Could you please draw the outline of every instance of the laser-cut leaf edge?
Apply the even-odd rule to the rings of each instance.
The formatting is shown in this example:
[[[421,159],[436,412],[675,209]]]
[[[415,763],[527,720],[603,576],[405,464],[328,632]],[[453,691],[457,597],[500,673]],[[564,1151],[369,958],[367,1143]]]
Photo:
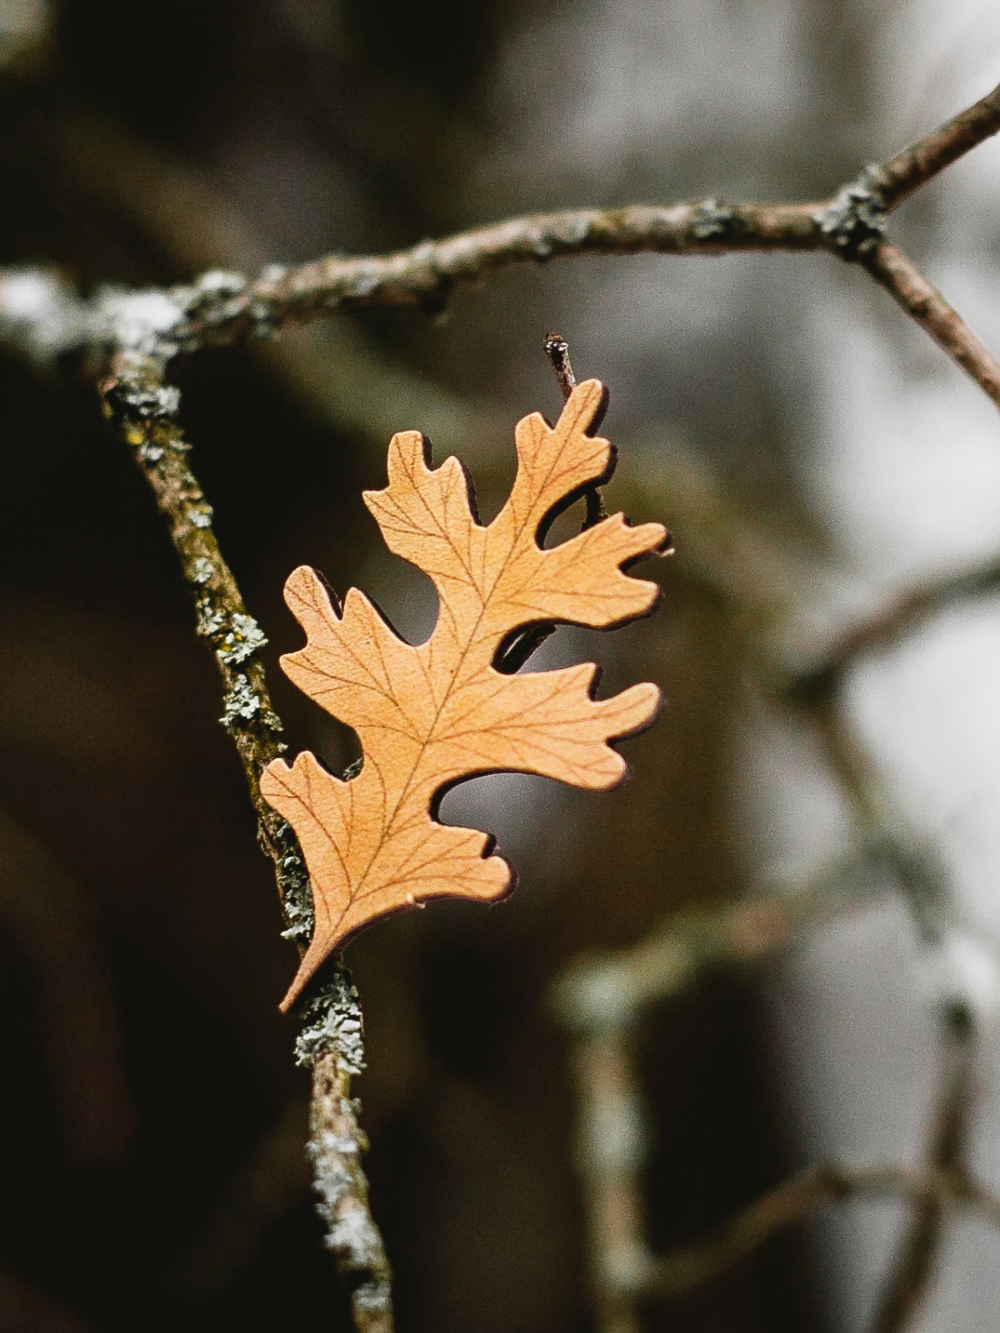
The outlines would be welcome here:
[[[301,566],[287,580],[286,599],[308,635],[306,647],[281,659],[287,675],[359,735],[366,763],[348,784],[327,773],[307,751],[290,766],[275,760],[262,775],[262,793],[296,827],[309,865],[317,908],[314,938],[282,1007],[288,1009],[323,959],[371,922],[440,895],[495,900],[510,895],[517,877],[488,834],[436,822],[441,800],[459,782],[494,771],[534,772],[598,790],[623,782],[629,767],[611,745],[652,725],[662,703],[656,686],[636,685],[607,700],[595,699],[601,673],[593,663],[539,673],[505,675],[494,667],[503,642],[527,627],[552,621],[610,630],[653,611],[661,596],[657,585],[628,576],[627,567],[667,546],[669,535],[660,523],[633,526],[616,514],[551,549],[539,545],[554,518],[596,481],[610,478],[617,456],[608,442],[590,433],[607,400],[604,387],[594,380],[578,385],[554,427],[534,413],[517,424],[518,470],[508,501],[489,526],[478,521],[471,476],[454,457],[432,469],[428,442],[417,432],[401,432],[390,442],[387,487],[364,495],[391,550],[429,574],[438,593],[440,615],[424,644],[408,645],[370,599],[353,588],[337,606],[315,572]],[[441,716],[463,690],[474,696],[465,716],[483,715],[473,732],[490,742],[478,763],[463,755],[462,735]],[[511,713],[490,719],[490,705],[503,697],[522,700],[522,715],[536,711],[534,726],[522,725],[521,754],[515,757]],[[411,859],[432,845],[451,870],[421,877]],[[527,590],[544,603],[533,615],[510,607]],[[381,770],[387,756],[410,773],[403,782]],[[571,694],[579,713],[566,715],[558,696]],[[548,750],[538,741],[546,726],[554,734]],[[371,909],[354,910],[371,896],[380,899]],[[376,887],[358,892],[372,873]]]

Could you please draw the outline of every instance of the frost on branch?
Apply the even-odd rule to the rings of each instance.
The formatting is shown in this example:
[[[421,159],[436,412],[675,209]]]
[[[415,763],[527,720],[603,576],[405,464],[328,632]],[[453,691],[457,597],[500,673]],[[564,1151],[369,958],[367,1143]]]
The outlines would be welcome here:
[[[331,776],[309,752],[269,764],[260,783],[264,798],[292,824],[302,845],[314,889],[315,931],[283,1006],[287,1010],[325,958],[371,921],[439,896],[496,901],[512,888],[513,872],[484,832],[439,824],[434,815],[443,792],[463,779],[499,770],[540,774],[583,788],[607,789],[625,777],[626,763],[607,743],[648,727],[657,714],[661,697],[655,684],[638,684],[609,699],[592,698],[598,670],[592,663],[520,676],[497,670],[498,655],[517,630],[556,621],[607,629],[651,612],[659,598],[656,584],[627,576],[624,567],[667,546],[668,531],[656,522],[632,528],[622,514],[613,515],[550,550],[540,546],[548,522],[587,487],[608,479],[615,464],[609,441],[588,434],[604,407],[604,387],[594,379],[576,387],[554,428],[535,413],[516,426],[518,471],[508,502],[489,527],[477,521],[468,476],[455,457],[432,470],[427,443],[418,432],[399,433],[389,446],[387,489],[364,494],[391,551],[427,572],[436,586],[440,607],[434,634],[419,647],[402,642],[361,591],[349,590],[342,608],[334,604],[317,574],[305,566],[294,571],[286,584],[286,600],[308,636],[306,648],[282,658],[283,669],[303,691],[359,735],[364,759],[359,773],[346,781]]]

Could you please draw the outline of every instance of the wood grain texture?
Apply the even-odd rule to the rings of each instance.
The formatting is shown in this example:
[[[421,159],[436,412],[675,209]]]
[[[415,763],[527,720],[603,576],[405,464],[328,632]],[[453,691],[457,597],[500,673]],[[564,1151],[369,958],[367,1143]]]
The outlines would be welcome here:
[[[653,611],[659,587],[623,572],[633,561],[665,549],[670,536],[659,522],[633,527],[618,513],[548,550],[540,545],[551,518],[587,487],[609,479],[616,457],[608,440],[588,434],[604,408],[605,390],[592,379],[577,386],[554,427],[534,413],[516,426],[518,470],[508,502],[489,526],[479,523],[468,475],[454,456],[433,470],[427,441],[417,432],[399,433],[389,445],[387,488],[364,494],[391,551],[427,572],[440,598],[437,624],[428,641],[416,647],[401,640],[363,593],[352,588],[339,607],[313,569],[301,566],[287,579],[286,600],[308,636],[304,649],[281,658],[284,671],[305,693],[358,734],[364,757],[360,773],[346,781],[333,776],[308,752],[269,764],[260,781],[263,796],[294,827],[304,850],[313,886],[316,930],[282,1007],[288,1010],[324,959],[372,921],[440,896],[496,901],[513,888],[514,873],[484,832],[437,823],[435,812],[443,792],[463,779],[500,770],[540,774],[583,788],[608,789],[624,779],[627,764],[607,743],[641,731],[656,718],[661,696],[655,684],[638,684],[606,700],[593,698],[598,670],[592,663],[523,675],[506,674],[495,665],[502,647],[519,628],[558,621],[606,630]]]

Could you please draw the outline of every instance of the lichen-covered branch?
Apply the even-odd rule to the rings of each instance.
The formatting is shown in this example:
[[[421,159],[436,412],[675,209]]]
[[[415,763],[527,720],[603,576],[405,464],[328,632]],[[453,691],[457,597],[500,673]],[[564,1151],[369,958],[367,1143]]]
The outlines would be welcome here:
[[[343,310],[412,307],[434,312],[444,308],[454,285],[476,281],[499,269],[562,257],[598,254],[721,254],[742,250],[815,250],[831,247],[815,218],[816,204],[724,204],[715,199],[658,206],[636,205],[612,209],[579,209],[517,217],[383,256],[349,257],[333,255],[287,270],[273,265],[231,298],[194,312],[184,337],[194,343],[235,341],[289,321],[302,321]]]
[[[825,201],[806,203],[729,203],[715,198],[663,205],[636,205],[610,209],[578,209],[516,217],[387,255],[355,257],[332,255],[299,266],[266,265],[255,279],[236,272],[211,271],[193,285],[161,294],[184,314],[170,326],[174,351],[193,352],[204,346],[267,337],[281,326],[343,311],[375,307],[444,308],[453,287],[514,265],[589,254],[721,254],[739,251],[828,251],[862,265],[995,400],[1000,401],[1000,372],[994,359],[911,263],[886,241],[887,216],[898,203],[963,153],[996,131],[1000,91],[996,91],[882,166],[871,166]],[[51,278],[36,274],[33,303],[23,274],[0,274],[0,335],[41,357],[76,348],[99,354],[115,346],[108,316],[109,293],[100,293],[92,304],[59,296]]]
[[[393,1333],[393,1317],[390,1270],[381,1235],[373,1220],[368,1202],[368,1184],[360,1159],[368,1143],[357,1122],[356,1104],[351,1097],[351,1077],[365,1069],[358,996],[341,970],[335,970],[330,980],[308,1004],[304,1012],[304,1027],[296,1045],[297,1062],[311,1069],[313,1084],[307,1153],[313,1169],[313,1187],[318,1197],[317,1210],[326,1227],[325,1245],[333,1255],[348,1286],[355,1326],[359,1333]]]
[[[284,934],[303,950],[312,936],[313,920],[311,893],[302,853],[292,830],[262,798],[259,780],[263,767],[281,752],[281,724],[272,707],[259,651],[267,639],[245,606],[234,577],[221,554],[212,527],[212,510],[189,464],[190,447],[179,426],[180,391],[166,382],[167,365],[174,348],[170,308],[140,299],[118,312],[117,346],[100,386],[105,412],[134,455],[155,496],[195,602],[198,632],[212,647],[224,688],[221,722],[236,744],[258,820],[258,840],[275,865],[286,928]],[[388,1269],[380,1235],[370,1213],[361,1156],[368,1144],[357,1122],[357,1106],[350,1096],[350,1080],[363,1069],[362,1027],[357,995],[338,960],[308,1003],[297,1048],[298,1061],[314,1071],[309,1153],[320,1198],[319,1211],[328,1227],[326,1242],[349,1286],[357,1333],[392,1333],[392,1315]],[[183,319],[183,312],[174,308],[173,320]]]
[[[256,621],[249,615],[233,576],[221,554],[212,527],[213,511],[189,465],[190,447],[178,426],[179,391],[165,382],[163,362],[156,355],[130,350],[117,352],[100,387],[106,415],[127,444],[155,496],[181,564],[182,574],[194,597],[197,616],[196,632],[210,644],[224,687],[222,724],[233,738],[243,766],[265,846],[277,864],[292,848],[280,819],[259,795],[260,770],[284,749],[280,742],[281,722],[272,709],[258,649],[268,642]]]

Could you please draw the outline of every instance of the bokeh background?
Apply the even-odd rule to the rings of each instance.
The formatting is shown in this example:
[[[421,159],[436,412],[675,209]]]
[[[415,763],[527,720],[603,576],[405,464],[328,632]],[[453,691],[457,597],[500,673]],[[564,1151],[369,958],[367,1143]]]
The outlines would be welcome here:
[[[522,875],[517,896],[496,910],[446,903],[378,926],[348,951],[366,1015],[370,1069],[360,1081],[374,1209],[396,1270],[400,1328],[438,1333],[568,1333],[592,1328],[568,1041],[548,997],[568,964],[636,943],[674,911],[723,905],[778,872],[791,885],[846,840],[846,806],[808,730],[778,715],[752,682],[763,641],[801,662],[902,588],[972,566],[1000,550],[1000,425],[991,404],[858,273],[825,256],[605,257],[508,272],[456,295],[445,316],[377,312],[283,335],[280,348],[215,352],[182,369],[186,423],[223,549],[271,643],[264,653],[289,742],[343,766],[354,743],[281,678],[276,657],[299,642],[280,587],[294,565],[314,563],[337,589],[364,586],[409,637],[434,623],[430,584],[386,555],[359,491],[382,484],[390,432],[415,426],[471,464],[486,514],[500,504],[513,473],[512,426],[528,410],[558,411],[560,397],[540,345],[551,327],[568,337],[577,371],[611,386],[606,432],[621,449],[608,506],[672,525],[678,554],[654,570],[666,593],[658,616],[611,637],[561,630],[541,661],[601,660],[608,689],[651,678],[670,700],[658,727],[624,746],[635,772],[628,786],[599,798],[523,777],[480,780],[447,798],[444,816],[490,827]],[[312,1211],[304,1157],[308,1087],[276,1005],[294,968],[232,746],[219,725],[219,686],[143,479],[105,425],[83,374],[46,375],[8,351],[0,357],[0,744],[0,1330],[7,1333],[348,1328],[346,1306]],[[701,197],[822,197],[1000,80],[1000,11],[987,0],[427,0],[0,0],[0,264],[52,264],[83,285],[181,282],[200,270],[390,249],[523,210]],[[1000,604],[984,595],[857,665],[847,686],[847,724],[944,869],[946,942],[929,957],[905,900],[887,887],[757,971],[720,974],[651,1015],[638,1050],[653,1137],[643,1185],[656,1250],[694,1238],[810,1159],[918,1160],[936,1076],[932,1000],[943,967],[984,1032],[972,1159],[983,1179],[1000,1182],[1000,1104],[990,1056],[999,993]],[[703,1291],[644,1312],[649,1329],[862,1329],[903,1220],[898,1205],[852,1205],[778,1241]],[[893,227],[992,346],[1000,346],[1000,150],[987,144],[911,202]],[[975,1222],[950,1225],[935,1284],[914,1327],[958,1333],[1000,1323],[997,1236]]]

